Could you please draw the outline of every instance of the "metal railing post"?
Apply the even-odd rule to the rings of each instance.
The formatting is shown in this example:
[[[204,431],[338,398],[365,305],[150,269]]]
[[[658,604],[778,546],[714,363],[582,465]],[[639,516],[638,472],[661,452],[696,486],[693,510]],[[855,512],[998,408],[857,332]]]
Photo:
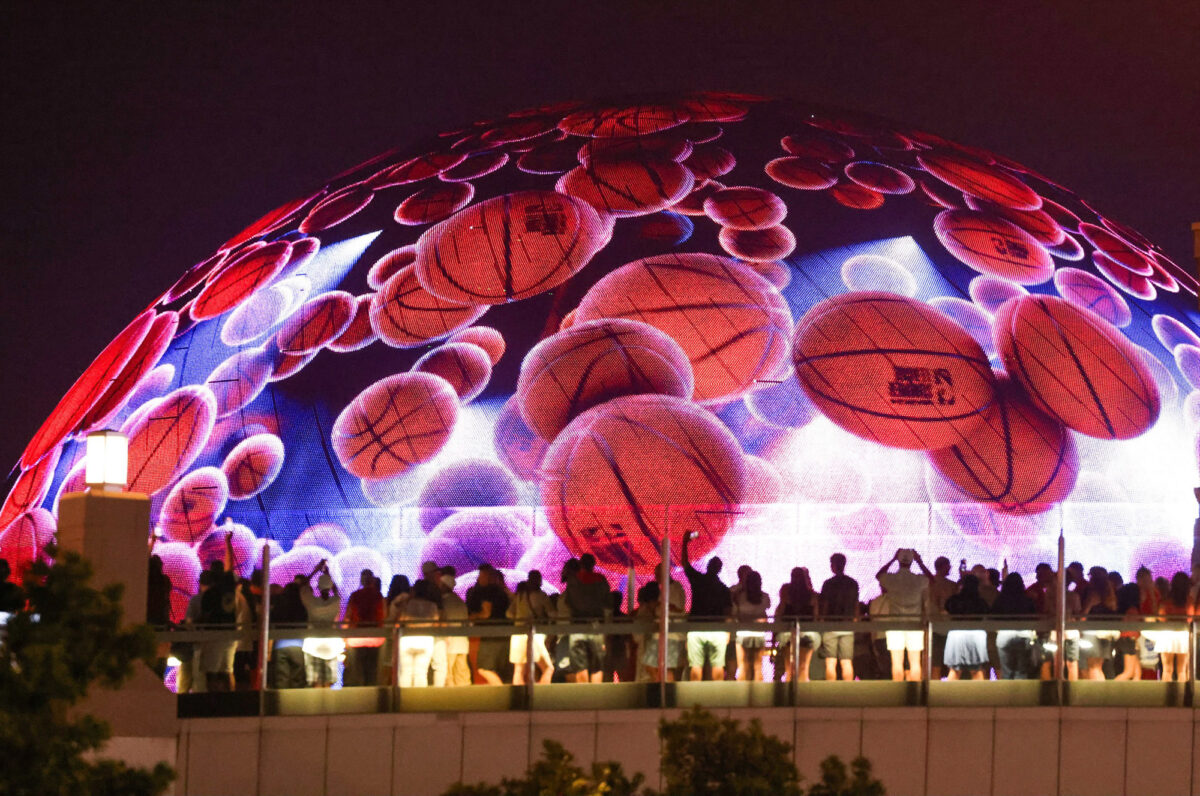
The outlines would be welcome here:
[[[922,652],[922,685],[921,704],[928,706],[930,685],[932,681],[932,666],[933,656],[932,652],[933,640],[933,618],[929,617],[925,619],[924,634],[924,648]]]
[[[665,533],[662,540],[661,551],[660,600],[660,617],[658,657],[660,708],[666,708],[667,647],[669,628],[670,600],[670,542],[669,535]]]
[[[259,628],[260,647],[258,664],[259,668],[259,717],[265,715],[266,692],[268,683],[268,672],[270,645],[269,634],[269,623],[271,602],[270,573],[271,552],[269,545],[264,544],[261,551],[262,563],[262,598],[260,607]]]
[[[795,707],[798,697],[798,687],[796,684],[800,676],[800,621],[798,617],[793,620],[791,644],[791,660],[792,667],[791,685],[792,703]]]
[[[533,689],[536,672],[534,655],[535,637],[535,625],[531,623],[528,629],[526,641],[526,682],[525,686],[527,705],[527,709],[533,709]]]
[[[392,647],[392,659],[391,663],[392,675],[392,686],[398,690],[400,685],[401,651],[400,652],[401,633],[401,625],[398,618],[393,626]]]

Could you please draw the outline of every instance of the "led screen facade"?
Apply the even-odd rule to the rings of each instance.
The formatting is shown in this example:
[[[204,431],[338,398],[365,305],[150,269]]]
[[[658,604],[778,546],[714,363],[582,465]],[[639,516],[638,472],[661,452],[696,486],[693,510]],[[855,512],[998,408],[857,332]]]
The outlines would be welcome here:
[[[58,496],[82,488],[82,434],[117,427],[130,436],[130,489],[150,494],[159,547],[183,600],[203,562],[222,553],[217,527],[231,521],[245,573],[258,539],[272,540],[278,582],[328,556],[347,593],[361,568],[413,575],[427,558],[469,573],[484,561],[521,574],[535,566],[553,576],[565,558],[590,550],[611,573],[651,571],[660,537],[696,532],[695,554],[759,568],[769,589],[800,563],[822,579],[828,554],[842,549],[862,580],[899,546],[1030,571],[1066,532],[1072,557],[1126,571],[1144,562],[1165,573],[1187,567],[1197,474],[1200,367],[1195,278],[1149,241],[1046,176],[995,154],[858,113],[742,95],[707,93],[610,103],[564,103],[475,124],[365,162],[264,216],[191,267],[102,351],[28,443],[0,517],[0,552],[19,563],[53,533]]]

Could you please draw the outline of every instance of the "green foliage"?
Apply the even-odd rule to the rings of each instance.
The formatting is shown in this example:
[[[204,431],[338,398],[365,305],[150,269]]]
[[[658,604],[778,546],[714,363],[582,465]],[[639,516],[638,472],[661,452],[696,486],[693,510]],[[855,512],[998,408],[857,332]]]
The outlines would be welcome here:
[[[22,796],[146,795],[163,793],[175,774],[165,763],[151,770],[131,768],[118,761],[95,758],[95,754],[112,735],[106,723],[87,715],[72,715],[70,708],[80,702],[93,684],[116,689],[130,678],[138,661],[150,662],[154,651],[154,635],[148,626],[122,627],[121,585],[110,585],[98,590],[90,585],[92,567],[75,552],[60,552],[54,565],[35,564],[24,583],[28,606],[10,617],[0,649],[0,744],[5,762],[0,768],[0,793]]]
[[[840,758],[832,755],[821,762],[821,781],[813,785],[808,791],[808,796],[885,796],[886,791],[882,783],[871,776],[872,768],[869,760],[861,756],[855,758],[851,763],[852,775],[848,775],[846,766]]]
[[[697,707],[673,721],[662,720],[658,731],[662,744],[661,772],[666,788],[662,796],[800,796],[799,775],[793,761],[791,745],[764,732],[759,721],[754,719],[745,729],[738,720],[719,718]]]
[[[499,786],[483,784],[467,785],[460,783],[447,790],[442,796],[636,796],[644,775],[626,776],[620,764],[612,761],[592,763],[590,773],[574,763],[574,756],[559,743],[546,739],[541,758],[530,765],[522,779],[504,779]]]
[[[719,718],[697,706],[674,721],[660,721],[661,771],[666,788],[662,793],[647,789],[642,796],[886,796],[883,784],[871,777],[871,763],[861,756],[851,762],[851,774],[841,760],[834,755],[821,762],[822,779],[806,791],[800,787],[800,777],[793,762],[791,745],[765,733],[757,719],[744,728],[739,721]],[[458,783],[444,792],[443,796],[636,796],[644,776],[627,777],[617,762],[593,763],[590,774],[574,763],[574,757],[561,744],[545,740],[542,758],[531,765],[522,779],[504,779],[500,785]]]

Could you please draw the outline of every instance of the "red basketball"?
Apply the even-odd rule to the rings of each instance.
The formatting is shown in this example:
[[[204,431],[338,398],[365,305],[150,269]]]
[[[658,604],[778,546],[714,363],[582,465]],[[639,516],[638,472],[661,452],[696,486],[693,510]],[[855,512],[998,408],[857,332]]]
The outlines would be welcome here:
[[[215,398],[218,417],[226,416],[247,406],[262,392],[272,375],[273,365],[270,359],[258,348],[235,353],[215,368],[205,382]]]
[[[670,105],[660,104],[635,105],[585,109],[568,114],[558,125],[559,129],[570,134],[599,138],[637,136],[651,134],[682,124],[690,119],[688,114]]]
[[[521,171],[533,174],[555,174],[568,171],[578,166],[578,145],[575,140],[560,141],[542,145],[522,154],[517,160],[517,168]]]
[[[421,237],[414,269],[421,286],[443,301],[461,304],[498,304],[533,296],[557,286],[581,269],[608,241],[612,230],[586,202],[557,193],[542,191],[523,191],[491,199],[471,206],[427,230]]]
[[[263,433],[249,437],[236,445],[223,462],[221,468],[228,482],[229,498],[235,500],[243,500],[259,494],[268,488],[278,476],[283,467],[285,454],[283,442],[275,434]]]
[[[1154,299],[1157,294],[1157,288],[1147,278],[1131,271],[1113,260],[1099,250],[1092,252],[1092,261],[1098,272],[1124,292],[1137,298],[1149,301]]]
[[[930,179],[921,179],[920,186],[932,206],[948,209],[956,209],[964,207],[965,203],[963,194],[959,191],[936,180]]]
[[[122,370],[132,357],[154,322],[155,314],[153,310],[147,310],[130,323],[99,355],[70,388],[36,433],[22,454],[19,466],[29,469],[51,450],[59,445],[67,435],[75,431],[79,423],[107,390],[111,382]]]
[[[0,509],[0,529],[4,528],[20,514],[40,505],[47,494],[61,455],[61,447],[56,447],[33,466],[20,474]]]
[[[457,417],[459,399],[452,386],[439,376],[427,373],[404,373],[385,378],[368,387],[350,402],[335,421],[331,436],[332,445],[339,462],[351,473],[361,478],[381,479],[400,474],[413,465],[431,459],[448,440]]]
[[[885,194],[906,194],[912,192],[915,188],[915,183],[913,179],[903,172],[897,169],[883,164],[870,161],[857,161],[846,165],[843,170],[849,179],[861,186]]]
[[[371,325],[370,318],[370,309],[375,294],[369,293],[356,297],[353,315],[349,323],[341,334],[326,344],[330,350],[342,353],[355,351],[366,347],[378,339],[378,334]]]
[[[885,199],[882,194],[869,188],[864,187],[856,183],[843,183],[831,189],[830,194],[837,202],[851,209],[869,210],[881,207],[884,203]]]
[[[389,279],[405,267],[414,263],[417,255],[417,249],[415,245],[407,245],[394,250],[382,256],[371,267],[367,275],[367,282],[369,287],[374,290],[380,290]]]
[[[422,356],[412,367],[412,371],[430,373],[441,377],[451,384],[462,403],[467,403],[476,397],[485,389],[492,374],[492,365],[490,357],[485,350],[478,346],[467,342],[460,342],[441,345]]]
[[[813,134],[809,133],[785,136],[781,141],[782,149],[792,155],[815,159],[827,163],[838,163],[850,160],[855,154],[854,150],[844,143],[823,138]]]
[[[128,491],[152,495],[170,483],[192,463],[204,447],[213,428],[217,412],[217,402],[212,392],[203,384],[182,387],[154,402],[145,413],[132,415],[122,430],[128,437]]]
[[[129,360],[115,376],[104,392],[80,422],[80,426],[85,430],[105,428],[124,405],[146,373],[154,368],[171,343],[178,326],[178,313],[168,311],[157,316]]]
[[[577,164],[586,167],[591,167],[597,163],[606,162],[666,160],[678,162],[682,162],[692,154],[693,148],[691,142],[676,131],[635,137],[597,138],[589,140],[577,149],[576,154]]]
[[[765,173],[778,183],[790,187],[803,190],[821,190],[837,185],[838,176],[829,166],[814,158],[790,156],[778,158],[767,163]]]
[[[431,340],[441,338],[475,321],[487,311],[487,305],[465,305],[440,299],[426,291],[418,281],[414,267],[410,266],[393,275],[373,298],[370,310],[370,323],[384,343],[394,347],[409,348],[420,346]]]
[[[1149,257],[1139,251],[1130,243],[1107,229],[1083,222],[1079,229],[1085,239],[1110,260],[1139,276],[1149,276],[1154,273],[1154,266]]]
[[[49,562],[49,557],[45,551],[46,546],[54,541],[56,526],[54,517],[46,509],[35,508],[21,514],[0,532],[0,558],[4,558],[9,564],[11,568],[13,582],[20,583],[31,566],[38,561]]]
[[[235,307],[277,276],[287,264],[290,254],[291,244],[285,240],[266,244],[252,245],[226,264],[223,268],[209,279],[205,287],[190,305],[189,313],[193,320],[199,321],[218,316]]]
[[[704,201],[704,211],[707,216],[721,226],[740,230],[759,230],[777,225],[786,217],[787,207],[779,196],[769,191],[752,187],[738,186],[725,188],[715,192]]]
[[[1043,198],[1041,209],[1047,213],[1061,228],[1068,232],[1079,233],[1082,222],[1078,216],[1073,212],[1060,204],[1049,199]]]
[[[724,185],[715,180],[711,180],[701,186],[696,188],[669,208],[673,212],[689,216],[700,216],[704,215],[703,205],[705,200],[717,191],[725,187]]]
[[[1041,513],[1066,498],[1074,486],[1078,472],[1078,456],[1073,439],[1064,426],[1035,407],[1019,386],[1009,381],[1001,381],[997,388],[997,400],[983,415],[983,421],[952,446],[930,452],[931,462],[941,474],[966,494],[1011,513]]]
[[[1041,208],[1042,198],[1019,179],[996,166],[986,164],[965,155],[947,151],[930,151],[918,154],[919,163],[931,174],[952,187],[976,197],[1018,210],[1035,210]]]
[[[690,155],[683,161],[683,165],[687,167],[698,180],[712,179],[726,174],[736,166],[736,160],[730,151],[713,143],[695,147]]]
[[[509,156],[506,152],[481,152],[469,158],[460,164],[441,173],[438,177],[444,181],[456,182],[474,179],[493,173],[503,167],[508,162]],[[485,132],[484,138],[488,137]]]
[[[718,237],[722,249],[740,260],[763,262],[780,260],[790,255],[795,250],[796,240],[790,230],[781,225],[777,225],[760,229],[738,229],[724,226],[720,231]]]
[[[462,163],[468,157],[466,152],[451,152],[439,153],[435,152],[416,157],[397,165],[386,168],[364,181],[364,184],[376,190],[419,181],[436,176]]]
[[[435,185],[422,189],[404,199],[394,212],[394,220],[398,223],[406,225],[419,225],[444,220],[467,205],[474,195],[474,187],[468,182],[450,182]]]
[[[665,394],[690,399],[694,388],[691,366],[682,348],[667,334],[645,323],[626,319],[584,321],[547,338],[530,350],[522,364],[516,392],[522,416],[530,427],[548,441],[553,440],[570,421],[587,409],[620,396],[647,393]]]
[[[744,491],[745,469],[741,447],[728,429],[707,411],[681,398],[657,395],[624,396],[592,408],[572,421],[550,447],[543,462],[539,484],[542,503],[552,528],[574,555],[591,552],[602,565],[615,568],[633,567],[640,572],[650,572],[658,562],[660,540],[669,531],[674,561],[678,556],[684,534],[699,533],[690,548],[697,559],[712,550],[735,520]]]
[[[1024,285],[1043,284],[1053,276],[1054,264],[1049,254],[1031,235],[1015,225],[996,216],[974,210],[944,210],[934,219],[934,231],[949,253],[964,264],[981,273],[1002,277]]]
[[[202,467],[185,475],[170,490],[159,514],[157,526],[169,540],[194,544],[201,540],[209,531],[224,509],[229,496],[229,485],[224,473],[219,467]]]
[[[745,266],[726,258],[705,254],[670,254],[633,261],[606,275],[586,293],[577,310],[576,323],[598,319],[625,318],[642,321],[666,333],[680,345],[692,363],[697,401],[738,395],[754,386],[759,378],[772,378],[786,358],[792,325],[788,306],[774,286]]]
[[[966,199],[967,206],[971,209],[989,213],[1013,224],[1024,230],[1040,243],[1048,247],[1057,246],[1065,242],[1066,233],[1063,229],[1045,209],[1029,211],[1016,210],[968,195]]]
[[[802,388],[828,418],[849,432],[891,447],[932,450],[953,444],[977,425],[994,400],[994,380],[987,356],[971,335],[948,316],[917,300],[895,294],[873,291],[856,291],[835,296],[818,303],[797,324],[793,347],[793,359]]]
[[[1074,268],[1064,267],[1057,270],[1054,275],[1054,284],[1060,296],[1076,305],[1092,311],[1113,325],[1119,327],[1128,326],[1132,321],[1132,313],[1127,303],[1109,283],[1087,272]]]
[[[283,323],[275,337],[279,350],[288,355],[300,355],[315,351],[341,335],[351,323],[356,309],[356,298],[348,292],[334,290],[311,299]]]
[[[691,171],[677,162],[663,158],[645,160],[593,161],[590,166],[580,166],[562,176],[555,187],[559,192],[588,203],[598,212],[619,217],[646,215],[667,208],[688,194],[694,187],[695,179]]]
[[[1160,413],[1160,397],[1154,378],[1133,344],[1100,317],[1061,298],[1035,295],[1012,299],[998,310],[995,321],[996,342],[1009,374],[1019,381],[1040,408],[1080,433],[1107,439],[1126,439],[1140,435],[1154,425]]]
[[[448,338],[448,342],[471,343],[478,346],[487,352],[493,365],[498,364],[506,349],[506,343],[501,333],[492,327],[484,326],[474,326],[455,333]]]

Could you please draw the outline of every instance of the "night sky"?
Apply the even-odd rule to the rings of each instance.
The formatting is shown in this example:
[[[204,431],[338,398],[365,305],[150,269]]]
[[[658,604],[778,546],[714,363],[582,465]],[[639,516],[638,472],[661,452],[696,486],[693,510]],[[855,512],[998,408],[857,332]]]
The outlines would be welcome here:
[[[0,229],[6,284],[0,291],[1,463],[5,473],[58,399],[103,346],[176,277],[253,219],[361,160],[443,129],[539,103],[642,91],[702,89],[734,90],[807,99],[875,113],[1022,161],[1068,186],[1108,215],[1145,233],[1180,264],[1193,265],[1190,225],[1200,212],[1200,4],[1083,2],[929,3],[543,3],[392,3],[182,4],[6,4],[0,27],[4,207]]]

